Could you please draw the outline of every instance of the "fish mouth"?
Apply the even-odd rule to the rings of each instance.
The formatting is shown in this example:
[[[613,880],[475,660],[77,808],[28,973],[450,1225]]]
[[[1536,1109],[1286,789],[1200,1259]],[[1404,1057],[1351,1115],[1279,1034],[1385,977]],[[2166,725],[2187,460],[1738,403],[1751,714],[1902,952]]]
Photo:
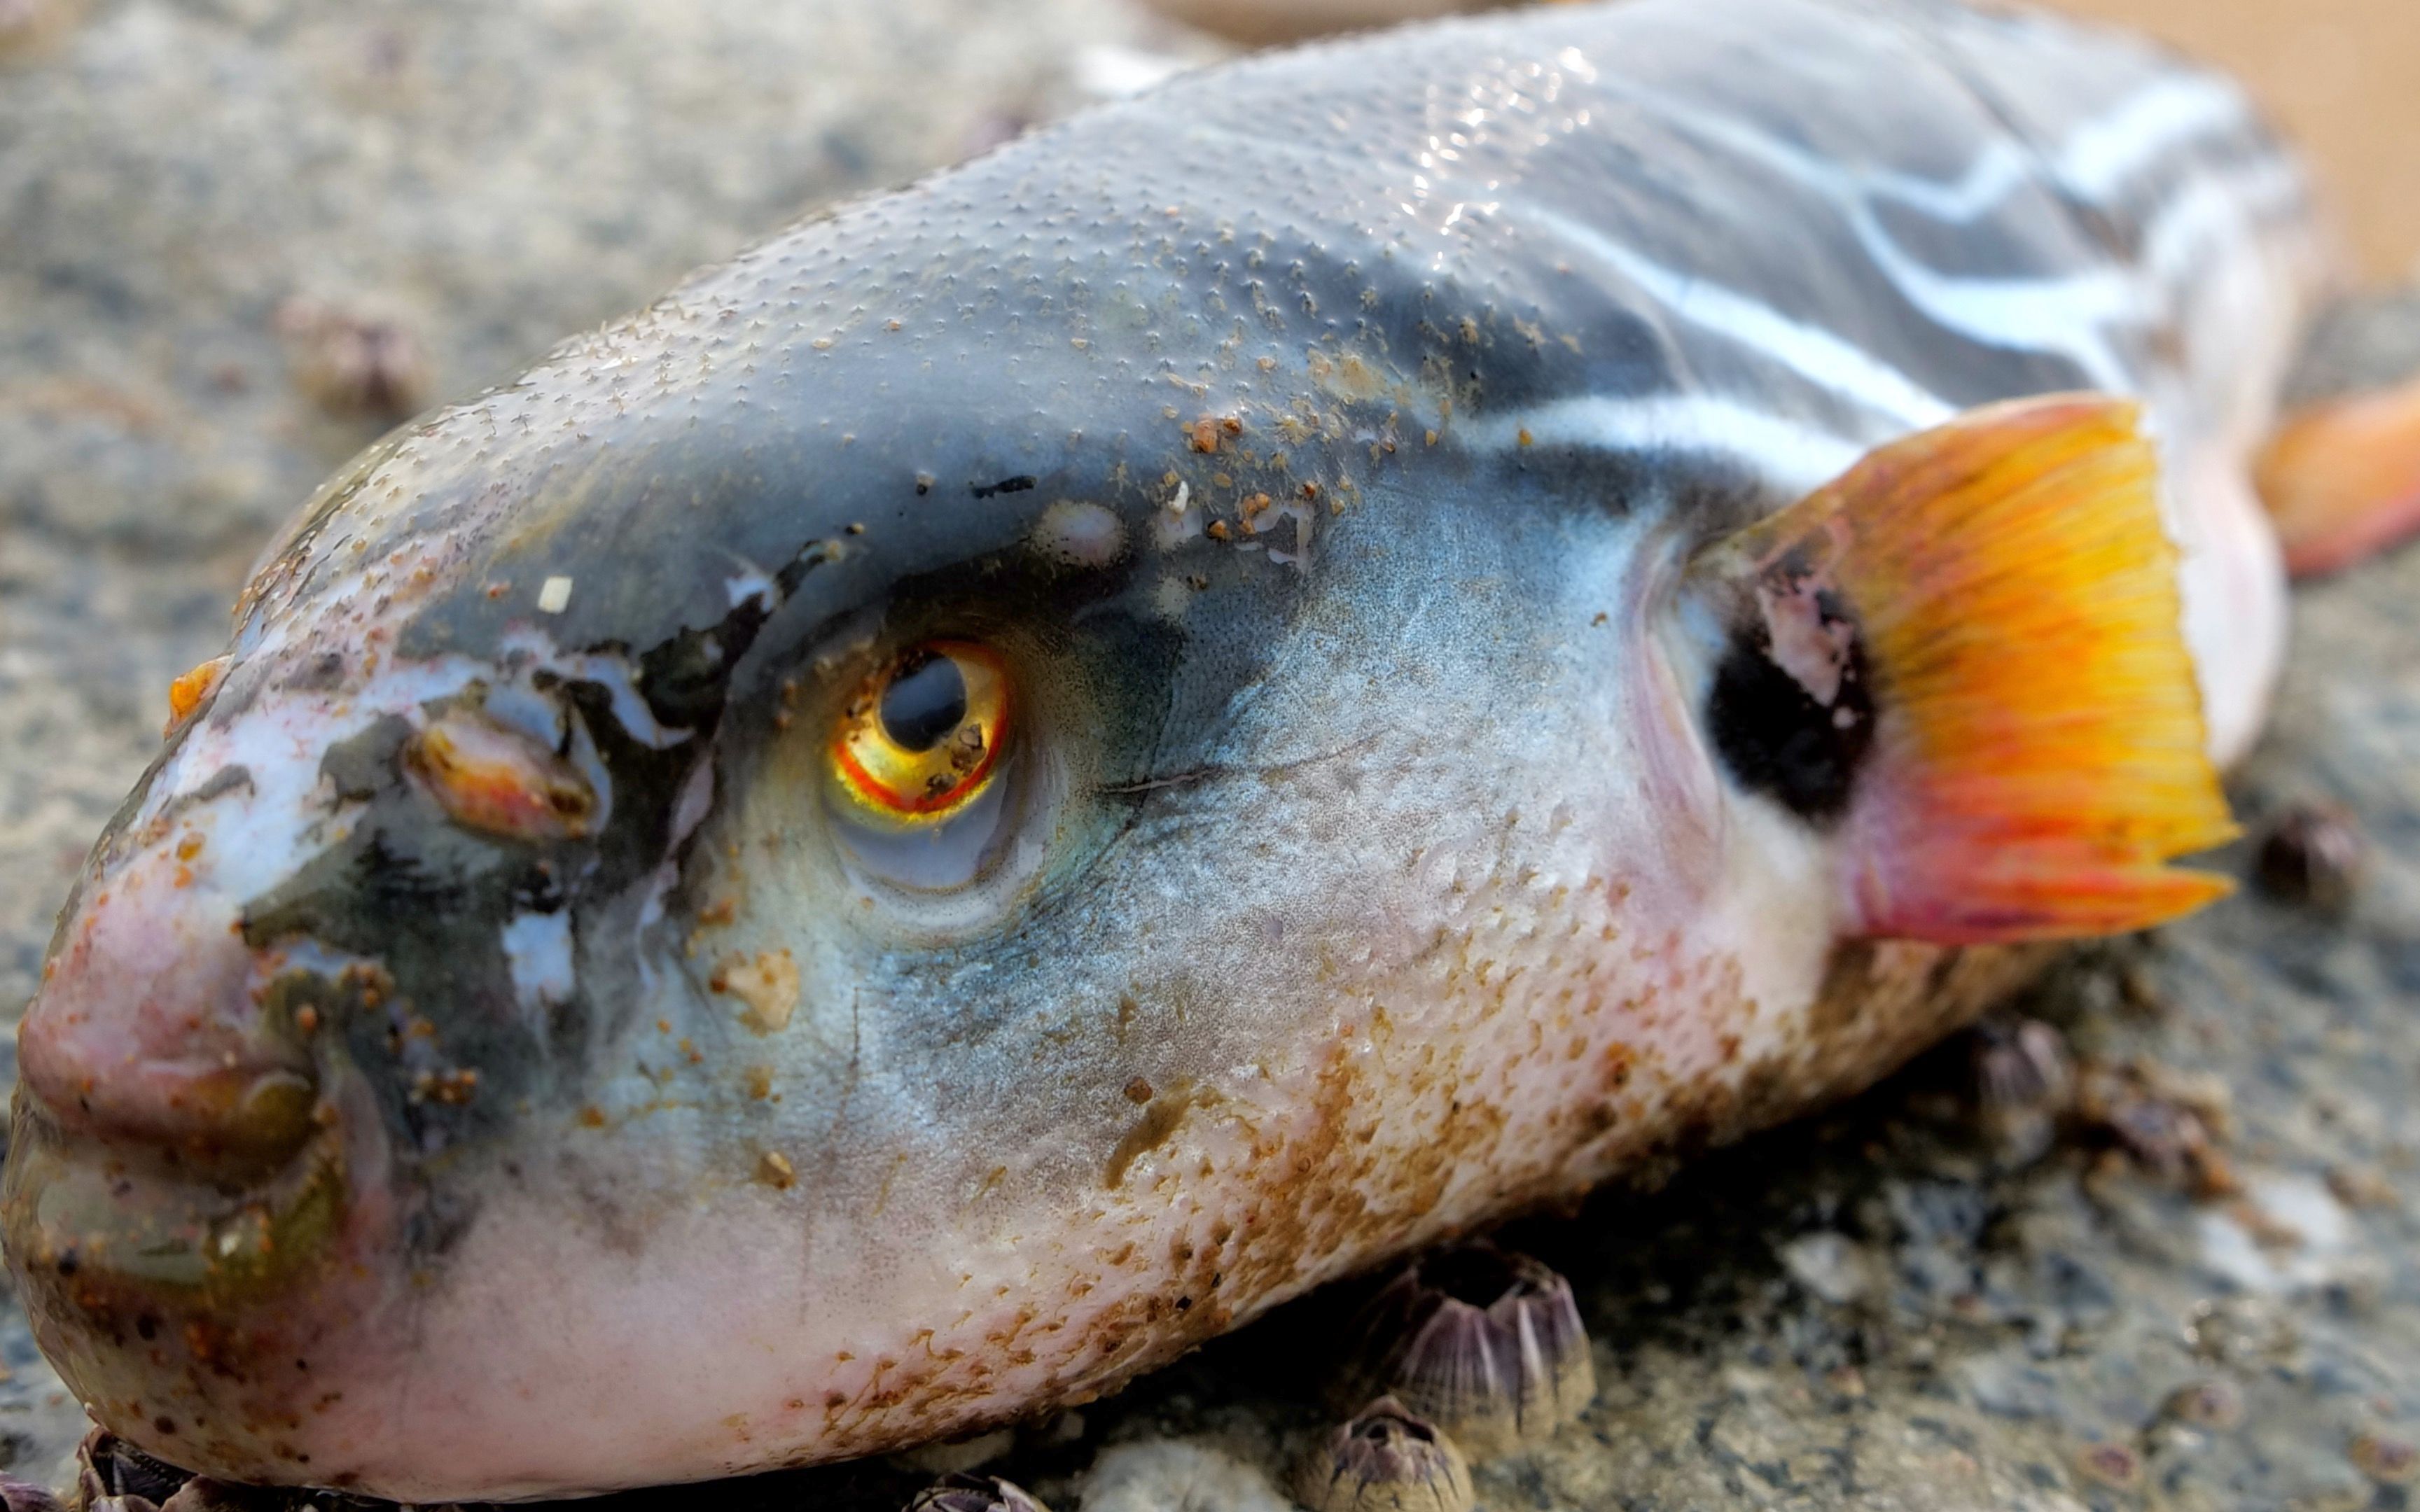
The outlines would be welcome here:
[[[12,1127],[12,1160],[0,1189],[0,1218],[20,1279],[72,1299],[88,1314],[120,1311],[103,1293],[158,1295],[226,1308],[290,1288],[297,1274],[323,1256],[342,1224],[351,1193],[340,1130],[315,1133],[284,1168],[241,1180],[152,1154],[77,1139],[31,1099],[20,1102]]]
[[[68,1129],[40,1098],[20,1089],[5,1180],[0,1181],[0,1228],[12,1277],[37,1340],[86,1408],[137,1445],[171,1463],[202,1464],[267,1481],[312,1477],[302,1428],[331,1409],[341,1358],[356,1355],[390,1288],[380,1258],[391,1252],[398,1213],[386,1196],[384,1141],[366,1096],[343,1087],[319,1102],[306,1135],[271,1164],[256,1156],[198,1162],[171,1149],[116,1143]]]
[[[309,1477],[302,1428],[332,1389],[330,1365],[358,1355],[393,1293],[405,1209],[377,1089],[336,1028],[380,991],[377,970],[300,938],[264,950],[242,938],[240,905],[193,872],[193,846],[172,833],[101,862],[68,911],[40,990],[19,1029],[19,1074],[5,1177],[0,1177],[0,1242],[37,1341],[88,1409],[119,1434],[168,1462],[241,1469],[262,1480]]]

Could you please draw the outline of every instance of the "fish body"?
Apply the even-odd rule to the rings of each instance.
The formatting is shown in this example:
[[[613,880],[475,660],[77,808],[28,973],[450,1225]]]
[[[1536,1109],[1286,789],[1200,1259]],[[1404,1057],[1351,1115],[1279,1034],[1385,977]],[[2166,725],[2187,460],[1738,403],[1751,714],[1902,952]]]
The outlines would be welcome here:
[[[247,590],[228,661],[180,689],[180,722],[79,882],[25,1026],[5,1216],[9,1257],[42,1346],[102,1422],[178,1465],[421,1501],[531,1496],[721,1474],[896,1448],[1095,1395],[1320,1282],[1851,1092],[1966,1018],[2024,968],[2033,930],[1892,892],[1863,855],[1862,705],[1838,704],[1836,766],[1794,767],[1716,717],[1737,627],[1702,575],[1719,544],[1771,526],[1863,457],[2000,399],[2079,389],[2130,396],[2167,461],[2164,507],[2211,754],[2249,742],[2281,649],[2283,579],[2243,474],[2326,258],[2300,173],[2227,84],[2117,37],[1931,4],[1644,0],[1453,23],[1250,60],[1072,120],[908,190],[802,224],[486,394],[397,431],[311,502]],[[1859,666],[1822,609],[1797,687]]]

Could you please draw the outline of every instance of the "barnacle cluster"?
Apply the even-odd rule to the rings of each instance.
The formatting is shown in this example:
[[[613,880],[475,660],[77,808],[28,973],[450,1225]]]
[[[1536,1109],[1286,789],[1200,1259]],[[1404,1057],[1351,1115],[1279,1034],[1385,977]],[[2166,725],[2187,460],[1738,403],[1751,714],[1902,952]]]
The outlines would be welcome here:
[[[1578,1415],[1596,1394],[1591,1352],[1569,1282],[1531,1257],[1479,1242],[1432,1252],[1407,1266],[1375,1295],[1362,1316],[1358,1349],[1341,1380],[1345,1395],[1359,1401],[1388,1393],[1407,1410],[1435,1425],[1472,1457],[1483,1458],[1535,1445]]]

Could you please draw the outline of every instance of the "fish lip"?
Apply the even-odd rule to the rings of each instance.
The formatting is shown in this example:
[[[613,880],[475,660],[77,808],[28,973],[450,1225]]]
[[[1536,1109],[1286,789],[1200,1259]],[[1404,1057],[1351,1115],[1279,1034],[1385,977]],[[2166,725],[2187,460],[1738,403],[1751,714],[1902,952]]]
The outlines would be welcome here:
[[[349,1183],[340,1131],[319,1129],[283,1167],[254,1180],[228,1181],[207,1168],[181,1168],[171,1156],[72,1134],[33,1098],[19,1098],[5,1182],[0,1184],[0,1227],[13,1270],[23,1284],[35,1290],[68,1289],[85,1306],[104,1291],[123,1289],[215,1306],[241,1305],[279,1288],[296,1268],[313,1263],[323,1253],[349,1201]]]
[[[313,1479],[305,1446],[313,1411],[324,1412],[339,1355],[359,1356],[396,1282],[394,1258],[408,1212],[389,1177],[389,1145],[367,1086],[356,1072],[332,1084],[311,1134],[279,1167],[240,1178],[179,1164],[173,1150],[103,1139],[70,1129],[21,1085],[0,1193],[0,1248],[36,1340],[69,1386],[102,1426],[173,1464],[204,1464],[220,1473],[283,1484]]]

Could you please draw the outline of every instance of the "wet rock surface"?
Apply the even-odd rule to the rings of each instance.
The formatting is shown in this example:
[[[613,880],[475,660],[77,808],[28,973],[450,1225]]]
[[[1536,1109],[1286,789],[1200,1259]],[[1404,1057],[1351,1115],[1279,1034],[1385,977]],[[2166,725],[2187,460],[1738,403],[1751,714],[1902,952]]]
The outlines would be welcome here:
[[[1481,1506],[1530,1509],[2404,1506],[2420,1457],[2420,549],[2302,593],[2296,651],[2272,737],[2232,784],[2249,836],[2220,861],[2248,884],[2238,897],[2151,937],[2079,951],[2028,995],[1993,1039],[1947,1046],[1852,1104],[1506,1236],[1569,1275],[1596,1350],[1597,1401],[1543,1446],[1473,1467]],[[736,0],[332,8],[284,0],[37,2],[44,21],[0,50],[0,1004],[23,1003],[72,869],[155,746],[170,677],[221,649],[226,607],[253,553],[320,478],[415,399],[465,393],[813,204],[961,156],[1190,47],[1104,0],[994,7],[960,0],[759,7]],[[1288,1467],[1335,1425],[1319,1394],[1360,1292],[1320,1294],[1106,1401],[957,1451],[611,1499],[614,1508],[895,1508],[946,1470],[1004,1473],[1054,1507],[1282,1508]],[[11,1312],[0,1333],[0,1471],[65,1487],[85,1425]],[[2312,812],[2353,831],[2342,891],[2258,886],[2264,845]],[[2420,301],[2354,319],[2307,389],[2339,387],[2420,356]]]

